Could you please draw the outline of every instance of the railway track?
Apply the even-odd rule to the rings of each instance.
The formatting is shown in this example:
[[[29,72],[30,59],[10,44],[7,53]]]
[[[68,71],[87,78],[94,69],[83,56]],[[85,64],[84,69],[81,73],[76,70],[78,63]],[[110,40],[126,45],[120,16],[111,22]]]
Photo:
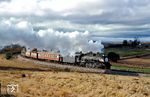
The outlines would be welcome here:
[[[19,55],[18,58],[20,60],[25,61],[29,61],[34,63],[35,64],[40,65],[44,65],[48,67],[49,68],[56,70],[64,71],[73,72],[89,73],[92,73],[105,74],[121,75],[130,76],[143,76],[150,77],[150,74],[146,74],[137,72],[125,71],[121,70],[117,70],[109,69],[111,70],[102,69],[88,68],[84,67],[74,66],[66,64],[63,64],[51,62],[47,62],[39,60],[32,59],[24,57],[23,57]]]

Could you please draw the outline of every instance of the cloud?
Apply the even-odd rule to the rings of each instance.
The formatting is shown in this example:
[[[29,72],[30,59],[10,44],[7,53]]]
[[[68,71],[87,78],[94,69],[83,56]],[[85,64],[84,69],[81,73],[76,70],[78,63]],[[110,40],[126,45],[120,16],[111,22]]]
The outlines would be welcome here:
[[[17,43],[28,46],[28,47],[32,48],[37,47],[37,48],[50,50],[57,51],[59,50],[63,55],[75,55],[73,54],[77,51],[89,52],[90,51],[96,52],[100,52],[103,47],[101,43],[102,42],[94,42],[91,40],[90,42],[90,35],[88,31],[82,32],[77,31],[69,32],[57,31],[49,28],[44,30],[34,31],[32,26],[30,22],[19,19],[10,18],[10,20],[2,20],[0,24],[1,27],[0,30],[1,44],[6,43]],[[5,28],[6,27],[8,28]],[[3,29],[4,28],[6,29]]]
[[[33,46],[44,47],[48,48],[54,45],[48,45],[46,41],[53,41],[48,38],[54,39],[52,38],[55,37],[54,40],[59,39],[60,42],[63,35],[64,41],[70,43],[69,33],[77,35],[79,38],[83,37],[86,41],[90,41],[86,39],[94,36],[103,37],[108,37],[108,39],[111,37],[119,37],[126,38],[138,36],[141,37],[150,37],[150,13],[150,0],[24,0],[0,0],[0,44],[8,43],[17,42],[33,47]],[[71,42],[76,44],[76,40],[73,39]],[[87,36],[85,35],[85,31],[89,32]],[[102,41],[105,38],[101,38]],[[53,46],[57,49],[58,47]],[[75,45],[70,45],[69,47]],[[87,46],[87,42],[85,43]],[[60,34],[62,35],[61,38]],[[78,38],[74,38],[77,39],[78,41]],[[82,44],[81,40],[79,39]]]
[[[0,15],[5,16],[3,15],[11,16],[9,15],[16,16],[24,16],[28,18],[32,17],[45,19],[50,20],[65,20],[77,23],[92,24],[124,24],[131,25],[144,24],[150,22],[149,20],[150,14],[148,14],[150,11],[146,9],[150,9],[150,1],[148,0],[100,0],[52,0],[24,0],[26,1],[18,0],[13,0],[10,2],[0,4]]]
[[[0,0],[0,2],[10,2],[12,0]]]
[[[112,24],[126,24],[130,25],[132,24],[136,25],[142,23],[143,23],[147,22],[143,20],[148,20],[149,23],[148,17],[150,17],[149,12],[150,11],[146,9],[149,9],[150,5],[150,1],[148,0],[128,0],[95,0],[92,2],[87,2],[79,4],[77,8],[71,9],[67,12],[72,12],[66,17],[72,19],[73,22],[82,23],[90,23],[94,24],[95,23]]]
[[[101,42],[96,41],[98,42],[89,41],[90,35],[89,37],[89,33],[88,31],[82,32],[75,31],[73,32],[62,32],[56,31],[52,29],[49,29],[45,30],[40,30],[38,33],[38,34],[43,42],[43,47],[47,48],[51,48],[53,50],[60,50],[60,52],[64,55],[75,55],[73,54],[77,51],[87,52],[91,51],[96,52],[101,52],[101,50],[103,47],[101,43]]]

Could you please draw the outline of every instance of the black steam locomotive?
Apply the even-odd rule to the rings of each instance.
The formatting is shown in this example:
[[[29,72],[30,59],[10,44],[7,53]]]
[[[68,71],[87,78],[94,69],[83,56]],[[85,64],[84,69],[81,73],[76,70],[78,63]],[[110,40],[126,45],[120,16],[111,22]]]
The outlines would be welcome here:
[[[97,68],[110,69],[111,65],[109,62],[108,58],[105,56],[104,55],[102,56],[98,54],[92,53],[87,53],[77,52],[74,57],[67,56],[63,57],[63,62],[67,63],[71,63],[76,65],[79,66],[90,68]]]

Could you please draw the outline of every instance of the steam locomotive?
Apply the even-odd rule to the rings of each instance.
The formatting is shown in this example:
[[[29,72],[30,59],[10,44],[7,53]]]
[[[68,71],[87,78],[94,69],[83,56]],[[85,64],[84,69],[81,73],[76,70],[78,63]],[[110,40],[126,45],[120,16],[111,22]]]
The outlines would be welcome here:
[[[110,69],[111,65],[109,62],[108,58],[105,56],[100,56],[99,54],[91,53],[87,53],[77,52],[76,51],[75,56],[63,56],[59,53],[50,52],[44,51],[37,51],[36,49],[31,51],[27,51],[23,49],[21,53],[22,56],[35,59],[39,60],[50,61],[62,63],[64,63],[72,65],[80,66],[90,68],[95,68]]]

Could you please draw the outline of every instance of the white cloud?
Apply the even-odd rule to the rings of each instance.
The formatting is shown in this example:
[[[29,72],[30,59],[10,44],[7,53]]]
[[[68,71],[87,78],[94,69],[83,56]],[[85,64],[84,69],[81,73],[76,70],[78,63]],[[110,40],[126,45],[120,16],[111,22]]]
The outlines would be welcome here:
[[[60,12],[66,10],[71,9],[77,6],[77,4],[81,2],[81,0],[46,0],[42,1],[42,0],[38,3],[42,9],[51,9],[51,10]]]
[[[116,23],[123,23],[125,22],[130,23],[136,21],[134,24],[143,22],[143,19],[146,19],[150,17],[149,12],[150,14],[150,10],[146,10],[150,8],[150,1],[148,0],[24,0],[11,0],[11,2],[1,2],[0,5],[0,15],[2,16],[7,15],[12,16],[10,15],[21,16],[26,16],[26,18],[33,17],[41,17],[41,15],[44,20],[45,16],[48,17],[56,19],[63,19],[68,20],[73,22],[86,23]]]
[[[77,34],[81,32],[81,36],[85,31],[89,31],[88,37],[92,35],[105,36],[109,36],[114,37],[117,35],[123,37],[130,36],[134,37],[135,35],[144,36],[150,36],[150,19],[149,21],[150,15],[150,4],[150,0],[5,0],[0,0],[0,39],[1,43],[6,43],[13,42],[21,42],[30,46],[34,46],[38,45],[43,46],[42,44],[45,44],[46,40],[42,41],[39,37],[50,37],[53,33],[57,38],[60,34],[64,37],[69,37],[73,38],[79,35]],[[34,45],[30,44],[34,41]],[[72,42],[76,42],[74,39]],[[68,33],[67,35],[64,33]]]
[[[17,26],[18,28],[23,29],[27,29],[29,24],[28,23],[27,21],[22,21],[18,23]]]
[[[50,50],[52,50],[51,49],[55,51],[60,50],[61,54],[66,55],[75,55],[73,54],[77,51],[89,52],[90,51],[96,52],[100,52],[103,47],[101,44],[101,42],[91,43],[93,42],[88,42],[90,38],[90,33],[87,31],[83,32],[75,31],[71,32],[67,32],[59,31],[51,29],[42,30],[36,31],[38,32],[33,31],[33,29],[30,22],[26,21],[20,21],[13,19],[13,22],[11,21],[12,19],[6,21],[5,20],[1,21],[0,26],[4,28],[0,28],[0,34],[1,40],[0,44],[7,43],[19,43],[23,45],[26,45],[32,48],[36,47],[39,48],[43,49],[44,48]],[[8,29],[4,29],[5,26],[7,26],[7,28]],[[6,25],[10,25],[8,26]]]

